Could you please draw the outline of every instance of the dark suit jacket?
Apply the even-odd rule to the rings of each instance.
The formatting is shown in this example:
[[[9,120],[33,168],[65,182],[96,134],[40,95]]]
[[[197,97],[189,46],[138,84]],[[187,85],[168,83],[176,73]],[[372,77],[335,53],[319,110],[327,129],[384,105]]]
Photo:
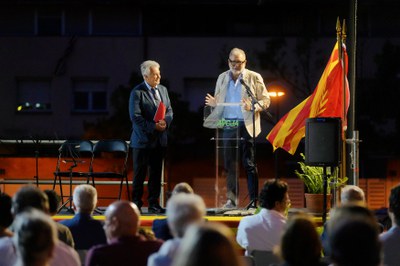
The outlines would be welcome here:
[[[70,230],[75,241],[75,249],[88,249],[95,245],[106,244],[107,242],[104,230],[103,229],[103,224],[101,221],[93,219],[89,214],[85,214],[77,213],[72,219],[60,221],[60,223],[68,227]]]
[[[167,89],[165,86],[159,84],[157,87],[162,101],[166,107],[166,111],[165,120],[167,124],[167,130],[163,132],[156,131],[155,128],[154,116],[157,110],[157,106],[154,104],[153,99],[145,83],[145,81],[134,88],[131,92],[129,102],[129,112],[133,127],[130,142],[130,146],[134,148],[150,148],[155,147],[158,141],[159,141],[162,147],[167,147],[167,131],[173,119],[173,113]]]
[[[96,246],[90,249],[87,254],[85,265],[88,266],[125,266],[123,265],[130,266],[134,265],[137,266],[147,266],[147,260],[150,255],[158,251],[163,242],[160,240],[146,240],[142,237],[137,236],[133,237],[124,237],[114,240],[109,244]]]
[[[173,236],[171,234],[167,221],[166,217],[165,219],[154,219],[152,225],[152,230],[157,238],[161,239],[165,241],[173,238]]]
[[[73,235],[69,228],[66,226],[62,224],[58,223],[56,223],[56,226],[58,234],[58,239],[62,241],[66,244],[73,248],[76,248],[76,244],[74,241]]]

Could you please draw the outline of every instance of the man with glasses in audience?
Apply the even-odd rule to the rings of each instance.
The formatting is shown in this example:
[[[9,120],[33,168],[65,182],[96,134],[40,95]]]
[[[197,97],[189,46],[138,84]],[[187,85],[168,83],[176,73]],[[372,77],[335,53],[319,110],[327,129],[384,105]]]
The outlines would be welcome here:
[[[216,84],[214,96],[207,94],[205,98],[205,105],[212,107],[212,113],[204,120],[204,126],[208,128],[223,128],[224,154],[224,164],[227,175],[227,201],[224,208],[236,208],[238,191],[236,173],[236,166],[238,165],[236,153],[236,142],[239,138],[239,152],[241,153],[243,166],[246,172],[248,192],[250,199],[250,205],[253,201],[255,206],[258,190],[258,183],[257,170],[254,157],[254,138],[261,133],[260,113],[268,108],[270,104],[270,98],[262,77],[259,73],[246,69],[246,53],[241,49],[237,48],[233,48],[230,52],[228,60],[229,69],[219,75]],[[253,121],[253,111],[254,113],[254,124]]]
[[[283,231],[287,221],[287,214],[291,204],[288,192],[288,185],[285,181],[274,179],[269,179],[264,184],[260,194],[260,212],[254,215],[243,217],[239,223],[236,238],[238,244],[245,249],[245,255],[252,255],[252,251],[273,251],[275,246],[279,245]]]

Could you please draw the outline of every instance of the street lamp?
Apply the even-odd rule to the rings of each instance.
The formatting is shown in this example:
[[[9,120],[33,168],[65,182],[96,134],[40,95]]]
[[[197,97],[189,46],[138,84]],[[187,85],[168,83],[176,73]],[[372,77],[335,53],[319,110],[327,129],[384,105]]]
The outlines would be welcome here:
[[[270,97],[275,98],[276,98],[276,122],[278,122],[280,118],[279,113],[279,102],[280,102],[279,98],[284,96],[285,94],[285,92],[278,89],[272,89],[272,90],[268,92]]]
[[[285,92],[280,89],[276,87],[275,87],[268,90],[269,96],[275,99],[276,99],[276,122],[277,124],[280,118],[279,110],[279,106],[280,98],[284,96],[285,94]],[[278,180],[279,178],[279,164],[278,155],[279,149],[275,150],[275,179]]]

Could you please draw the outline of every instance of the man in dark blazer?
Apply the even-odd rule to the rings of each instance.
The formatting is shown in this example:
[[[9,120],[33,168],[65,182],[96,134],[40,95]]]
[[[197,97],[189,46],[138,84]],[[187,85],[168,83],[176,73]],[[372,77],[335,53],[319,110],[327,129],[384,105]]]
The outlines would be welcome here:
[[[73,201],[75,213],[74,217],[58,222],[61,224],[65,225],[71,230],[75,243],[75,250],[87,250],[93,246],[99,244],[104,244],[107,242],[105,233],[103,229],[103,222],[94,218],[92,216],[97,204],[97,192],[96,188],[88,184],[81,184],[76,186],[73,193]]]
[[[133,127],[130,141],[130,145],[133,150],[133,170],[134,174],[133,183],[133,202],[136,204],[140,211],[143,204],[142,198],[143,194],[143,186],[149,167],[148,192],[148,209],[150,213],[164,213],[165,211],[159,204],[159,197],[161,189],[161,177],[163,165],[163,161],[166,153],[167,141],[167,133],[173,118],[173,113],[167,89],[166,87],[160,84],[161,75],[160,72],[160,66],[156,61],[148,60],[142,63],[140,67],[144,82],[134,87],[130,94],[129,105],[129,112]],[[165,106],[165,116],[163,112],[156,120],[157,109]]]

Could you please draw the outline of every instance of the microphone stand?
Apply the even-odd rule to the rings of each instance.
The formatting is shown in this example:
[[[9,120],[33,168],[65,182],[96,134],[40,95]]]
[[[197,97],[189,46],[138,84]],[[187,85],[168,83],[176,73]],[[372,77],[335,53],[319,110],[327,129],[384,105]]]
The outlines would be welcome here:
[[[35,174],[34,178],[36,183],[36,186],[39,187],[39,161],[38,163],[39,157],[39,148],[41,141],[41,140],[32,136],[32,142],[34,143],[35,149],[34,153],[35,155]]]
[[[59,208],[59,212],[60,211],[69,203],[69,207],[67,207],[67,212],[74,214],[75,213],[72,207],[73,196],[72,193],[73,193],[72,189],[73,169],[78,166],[78,163],[84,162],[80,160],[78,160],[74,157],[76,156],[74,151],[75,147],[74,148],[75,143],[69,143],[66,151],[69,155],[71,159],[66,159],[62,161],[62,162],[66,164],[70,163],[70,167],[68,168],[69,172],[69,195],[68,200],[63,203]],[[59,150],[60,150],[64,147],[62,146],[61,146]]]
[[[267,115],[272,119],[272,115],[267,111],[265,109],[258,101],[248,85],[241,79],[240,81],[241,83],[245,88],[248,95],[252,100],[252,105],[251,107],[253,123],[253,133],[252,137],[253,141],[253,162],[255,169],[255,173],[253,184],[255,192],[254,199],[252,199],[246,207],[247,210],[251,208],[257,208],[258,186],[258,170],[256,162],[256,147],[255,126],[255,104],[258,104],[262,109],[266,111]]]

